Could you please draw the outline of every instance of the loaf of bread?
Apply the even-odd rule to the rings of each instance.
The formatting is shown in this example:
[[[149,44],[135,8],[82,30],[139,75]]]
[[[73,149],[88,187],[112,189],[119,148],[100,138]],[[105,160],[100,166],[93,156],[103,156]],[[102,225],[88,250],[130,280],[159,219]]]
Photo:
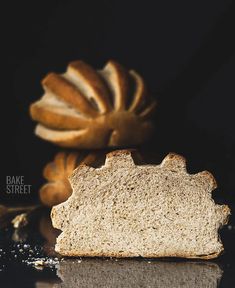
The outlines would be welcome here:
[[[104,69],[97,71],[87,64],[82,61],[74,61],[68,65],[67,72],[61,75],[51,73],[43,79],[42,84],[45,92],[42,98],[30,106],[30,112],[32,119],[39,122],[35,131],[36,135],[59,146],[83,149],[93,149],[117,146],[116,147],[141,144],[149,138],[153,130],[153,125],[151,118],[156,106],[156,101],[147,93],[146,86],[141,76],[133,70],[128,71],[118,63],[114,61],[109,61]]]
[[[136,259],[128,260],[121,259],[117,261],[112,260],[106,261],[102,259],[84,259],[81,261],[75,260],[64,260],[59,263],[57,273],[62,282],[53,286],[55,288],[63,287],[76,288],[94,288],[98,287],[127,288],[172,288],[217,288],[223,273],[219,266],[215,263],[207,262],[175,262],[151,261],[151,263],[144,261],[137,261]]]
[[[71,256],[144,257],[176,257],[209,259],[217,257],[224,249],[218,234],[219,228],[226,223],[230,212],[228,206],[215,204],[210,193],[216,188],[216,182],[212,174],[206,171],[195,174],[187,174],[185,160],[182,156],[174,154],[168,154],[160,165],[135,165],[130,151],[126,150],[110,152],[106,157],[105,165],[97,169],[83,165],[79,166],[73,173],[70,179],[73,190],[73,194],[67,201],[52,208],[51,214],[53,226],[63,231],[57,239],[55,250],[63,255]]]

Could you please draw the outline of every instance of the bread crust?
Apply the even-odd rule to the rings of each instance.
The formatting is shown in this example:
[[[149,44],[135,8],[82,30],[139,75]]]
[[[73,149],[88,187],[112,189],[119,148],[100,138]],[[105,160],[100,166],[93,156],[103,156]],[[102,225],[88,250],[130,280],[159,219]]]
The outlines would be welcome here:
[[[68,251],[62,251],[59,249],[55,249],[55,251],[63,255],[63,256],[74,257],[98,257],[119,258],[181,258],[194,259],[198,259],[209,260],[217,258],[221,255],[223,254],[223,250],[219,252],[217,252],[207,255],[199,255],[181,254],[182,253],[176,254],[156,254],[154,253],[150,254],[138,255],[134,255],[130,253],[97,253],[93,251],[72,251],[66,252]]]
[[[36,128],[35,132],[37,136],[56,145],[63,147],[85,149],[98,149],[108,147],[115,147],[135,145],[141,144],[149,139],[153,132],[154,126],[151,118],[156,109],[156,102],[146,91],[146,86],[141,76],[132,70],[129,72],[120,64],[112,60],[101,71],[97,71],[87,64],[82,61],[75,61],[69,64],[66,73],[59,75],[55,73],[50,73],[41,81],[45,91],[44,97],[30,105],[30,112],[31,118],[39,123]],[[130,87],[130,78],[134,82],[135,88],[133,92]]]

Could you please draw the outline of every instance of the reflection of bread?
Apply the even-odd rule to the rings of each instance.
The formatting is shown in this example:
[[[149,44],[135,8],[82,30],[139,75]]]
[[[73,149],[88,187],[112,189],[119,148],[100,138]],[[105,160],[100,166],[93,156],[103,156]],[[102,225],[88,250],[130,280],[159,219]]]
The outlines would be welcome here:
[[[144,81],[134,70],[127,71],[118,63],[114,61],[109,61],[102,71],[97,71],[82,61],[76,61],[69,64],[68,69],[65,74],[61,75],[50,73],[42,82],[45,92],[42,99],[32,104],[30,108],[31,117],[35,120],[39,122],[36,129],[36,134],[43,139],[51,142],[60,146],[87,149],[100,148],[110,146],[123,146],[142,143],[148,139],[153,129],[152,123],[150,119],[152,113],[155,109],[156,103],[147,93]]]
[[[107,155],[105,165],[97,169],[83,165],[78,167],[73,173],[71,179],[73,194],[68,200],[52,209],[52,222],[54,227],[63,231],[57,239],[56,251],[63,255],[74,256],[99,256],[132,257],[136,256],[151,257],[170,257],[203,258],[207,259],[217,257],[223,250],[223,246],[218,237],[218,230],[227,220],[230,211],[226,205],[216,205],[211,197],[211,191],[216,188],[216,182],[212,175],[206,171],[191,175],[187,173],[184,158],[175,154],[169,154],[160,165],[148,165],[138,166],[134,164],[130,151],[115,151]]]
[[[71,186],[67,178],[72,174],[73,171],[78,165],[83,164],[91,165],[100,157],[100,153],[76,152],[71,152],[67,153],[65,152],[61,152],[56,155],[54,161],[47,164],[43,171],[44,178],[49,181],[41,187],[40,192],[40,196],[41,202],[45,205],[50,206],[56,205],[63,202],[68,199],[71,194],[72,190]]]
[[[80,264],[75,260],[68,260],[60,262],[57,274],[61,278],[62,282],[61,284],[56,284],[54,288],[64,287],[77,288],[110,287],[115,288],[126,287],[124,288],[133,287],[138,288],[142,287],[155,288],[166,288],[170,287],[179,288],[216,288],[222,276],[222,271],[217,264],[208,262],[204,263],[197,262],[193,263],[189,262],[180,262],[176,263],[172,262],[155,262],[147,263],[146,261],[124,260],[115,261],[111,260],[108,261],[95,259],[84,259]]]

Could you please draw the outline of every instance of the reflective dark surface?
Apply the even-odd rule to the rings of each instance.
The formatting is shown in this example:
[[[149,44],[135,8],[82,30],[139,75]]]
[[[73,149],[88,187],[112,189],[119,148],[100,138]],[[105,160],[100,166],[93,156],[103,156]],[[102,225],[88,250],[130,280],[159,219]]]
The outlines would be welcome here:
[[[56,254],[53,248],[58,231],[52,228],[48,211],[44,209],[38,209],[33,218],[26,227],[19,229],[14,229],[10,224],[0,230],[0,287],[82,287],[180,287],[235,287],[235,269],[234,250],[232,240],[234,239],[235,231],[231,225],[223,229],[222,234],[222,238],[225,244],[225,254],[213,261],[197,261],[177,259],[131,259],[81,258],[63,258]],[[42,260],[45,265],[41,265]]]

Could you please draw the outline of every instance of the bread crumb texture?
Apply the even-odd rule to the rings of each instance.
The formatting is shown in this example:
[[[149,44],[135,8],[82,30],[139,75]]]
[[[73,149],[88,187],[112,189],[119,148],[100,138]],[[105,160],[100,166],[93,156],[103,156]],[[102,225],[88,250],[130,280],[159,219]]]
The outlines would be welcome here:
[[[216,188],[216,182],[212,174],[206,171],[195,174],[187,174],[185,160],[182,156],[172,153],[167,155],[160,165],[135,165],[130,150],[120,150],[107,154],[105,164],[100,168],[95,168],[84,165],[80,165],[72,174],[70,178],[73,193],[66,202],[53,207],[51,214],[53,226],[63,231],[57,239],[55,250],[63,255],[72,256],[143,257],[174,257],[210,259],[218,256],[224,249],[218,233],[219,228],[227,223],[230,210],[228,206],[215,204],[210,193]]]

